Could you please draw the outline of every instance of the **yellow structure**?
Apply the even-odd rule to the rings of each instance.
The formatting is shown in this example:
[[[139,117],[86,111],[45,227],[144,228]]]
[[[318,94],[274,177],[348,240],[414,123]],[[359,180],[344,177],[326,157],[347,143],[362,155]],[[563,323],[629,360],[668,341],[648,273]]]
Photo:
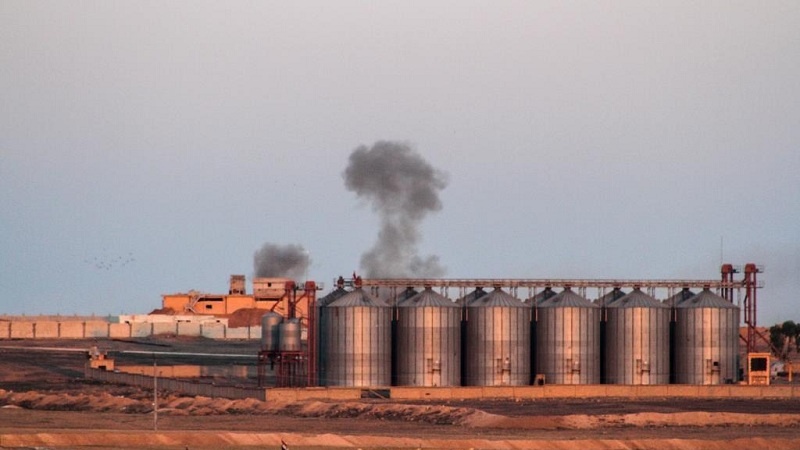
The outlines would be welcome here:
[[[770,370],[771,366],[770,361],[770,353],[748,353],[748,385],[770,385]]]
[[[88,364],[89,368],[110,371],[114,371],[115,367],[114,360],[107,358],[107,352],[100,352],[96,346],[92,346],[88,353]]]

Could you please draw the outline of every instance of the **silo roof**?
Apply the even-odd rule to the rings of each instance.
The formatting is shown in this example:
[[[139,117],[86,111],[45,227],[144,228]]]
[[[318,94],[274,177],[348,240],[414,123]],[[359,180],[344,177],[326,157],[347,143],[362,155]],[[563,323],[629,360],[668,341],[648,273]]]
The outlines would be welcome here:
[[[545,288],[544,290],[536,294],[532,297],[525,300],[525,303],[532,305],[538,305],[556,295],[556,293],[550,288]]]
[[[663,304],[653,297],[643,292],[639,289],[636,289],[608,305],[608,308],[667,308],[667,306]]]
[[[451,307],[458,308],[458,305],[442,295],[435,292],[430,288],[426,288],[421,292],[407,299],[401,303],[398,303],[397,307]]]
[[[348,291],[341,287],[338,287],[337,289],[324,296],[317,300],[317,304],[320,306],[326,306],[338,299],[342,297],[348,293]]]
[[[682,289],[682,290],[665,300],[666,305],[675,306],[695,296],[696,294],[687,288]]]
[[[473,301],[468,305],[471,307],[517,307],[524,308],[530,306],[499,288],[496,288],[491,292]]]
[[[676,308],[708,308],[731,309],[738,309],[737,306],[708,289],[705,289],[693,297],[677,305]]]
[[[483,288],[479,287],[473,291],[467,294],[463,297],[459,299],[459,302],[463,304],[469,304],[482,297],[487,295],[487,292]]]
[[[547,300],[539,304],[538,307],[542,308],[546,308],[550,307],[555,308],[568,307],[591,308],[599,308],[599,306],[594,304],[588,300],[567,288],[561,292]]]
[[[361,288],[357,288],[329,304],[328,307],[387,307],[387,305],[381,300],[369,294]]]
[[[399,306],[400,304],[417,295],[418,295],[418,291],[411,287],[408,287],[401,292],[393,299],[389,299],[388,304],[394,304]]]
[[[595,301],[600,306],[608,306],[619,299],[626,295],[622,290],[618,288],[614,288],[612,291],[602,296]]]

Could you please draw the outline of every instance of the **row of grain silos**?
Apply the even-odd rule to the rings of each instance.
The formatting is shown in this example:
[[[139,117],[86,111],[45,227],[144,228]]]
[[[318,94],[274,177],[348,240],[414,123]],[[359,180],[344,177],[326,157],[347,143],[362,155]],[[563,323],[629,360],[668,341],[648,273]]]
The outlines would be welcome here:
[[[407,290],[390,305],[360,288],[348,292],[340,288],[318,301],[320,384],[330,386],[461,386],[527,385],[532,383],[565,384],[717,384],[736,380],[738,373],[738,343],[739,309],[707,289],[696,295],[684,291],[663,303],[637,289],[627,294],[616,290],[593,303],[568,288],[556,293],[548,289],[523,302],[497,287],[489,291],[478,288],[455,302],[427,288],[421,291]]]

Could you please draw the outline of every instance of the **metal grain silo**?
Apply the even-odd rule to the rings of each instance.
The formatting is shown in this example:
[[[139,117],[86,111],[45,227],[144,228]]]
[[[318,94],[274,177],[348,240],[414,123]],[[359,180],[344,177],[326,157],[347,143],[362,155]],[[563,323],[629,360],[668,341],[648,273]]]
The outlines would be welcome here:
[[[302,350],[301,339],[301,327],[299,319],[293,318],[282,322],[278,326],[280,336],[279,347],[280,351],[285,352],[298,352]]]
[[[391,308],[376,298],[370,295],[361,288],[357,288],[329,304],[325,309],[326,323],[323,337],[325,342],[326,352],[325,365],[326,385],[333,386],[370,387],[391,385]]]
[[[327,306],[331,303],[347,294],[349,292],[343,288],[343,279],[339,286],[333,291],[323,297],[316,300],[316,322],[317,350],[318,384],[322,386],[327,386],[327,340],[330,332],[328,329],[328,313]]]
[[[740,311],[738,307],[707,289],[676,306],[675,341],[675,382],[681,384],[694,384],[703,385],[733,383],[738,379],[738,358]]]
[[[449,299],[427,288],[420,293],[397,304],[397,328],[396,383],[401,386],[459,386],[461,382],[461,314],[460,307]]]
[[[669,350],[669,308],[638,289],[636,289],[607,306],[606,317],[606,337],[605,341],[606,371],[606,382],[610,384],[643,385],[656,384],[668,384],[670,375]]]
[[[466,353],[462,356],[466,361],[464,369],[464,384],[474,386],[515,385],[527,385],[530,381],[530,307],[523,302],[498,288],[490,293],[474,300],[467,305],[466,340]]]
[[[261,317],[261,351],[274,352],[278,351],[280,339],[280,333],[279,326],[283,320],[283,318],[280,314],[273,312],[268,312]]]
[[[537,376],[544,375],[544,381],[549,384],[596,384],[600,382],[600,307],[592,303],[566,287],[562,292],[537,306],[536,351],[535,372]]]

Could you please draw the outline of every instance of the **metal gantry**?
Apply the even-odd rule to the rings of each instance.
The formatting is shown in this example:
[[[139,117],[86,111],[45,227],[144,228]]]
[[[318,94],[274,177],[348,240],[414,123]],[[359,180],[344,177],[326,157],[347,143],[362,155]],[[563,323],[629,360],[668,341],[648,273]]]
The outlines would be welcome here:
[[[721,279],[716,280],[706,279],[525,279],[499,278],[466,279],[408,278],[364,279],[357,277],[348,281],[348,285],[369,288],[376,294],[383,289],[388,290],[388,298],[394,298],[410,287],[419,288],[428,287],[438,289],[442,295],[447,296],[450,289],[457,289],[457,298],[463,298],[469,289],[484,288],[501,288],[518,297],[519,289],[527,290],[528,298],[535,296],[540,290],[551,288],[571,288],[585,298],[588,289],[596,289],[598,298],[615,289],[642,289],[655,298],[656,289],[666,290],[668,298],[683,289],[710,289],[729,301],[736,304],[744,309],[744,322],[747,326],[747,335],[744,339],[748,353],[756,351],[756,341],[760,334],[757,329],[757,310],[756,291],[764,285],[757,280],[757,274],[763,272],[763,266],[749,263],[742,269],[731,264],[722,264],[721,269]],[[734,275],[744,271],[743,279],[736,280]]]

